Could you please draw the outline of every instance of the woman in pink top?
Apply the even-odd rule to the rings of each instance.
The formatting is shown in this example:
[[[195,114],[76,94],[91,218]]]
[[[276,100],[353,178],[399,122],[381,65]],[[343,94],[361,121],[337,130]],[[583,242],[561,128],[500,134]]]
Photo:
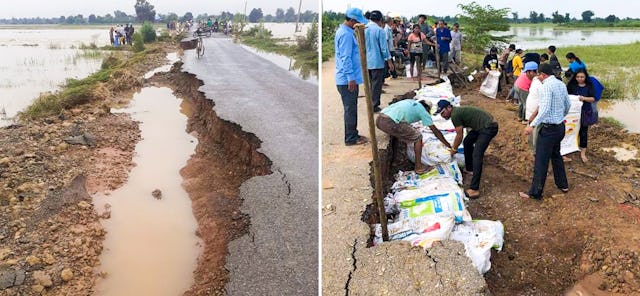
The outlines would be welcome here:
[[[425,34],[420,31],[420,24],[414,24],[412,33],[407,38],[410,54],[410,77],[413,77],[414,69],[414,64],[416,60],[416,57],[420,57],[420,61],[417,65],[422,65],[423,53],[423,46],[428,45],[435,46],[435,43],[431,42],[430,40],[426,38]]]
[[[519,102],[518,107],[518,116],[520,121],[524,124],[528,123],[526,116],[526,102],[530,87],[533,79],[537,73],[538,64],[532,61],[525,64],[523,70],[525,73],[525,75],[520,75],[517,79],[514,84],[514,89],[516,93]]]

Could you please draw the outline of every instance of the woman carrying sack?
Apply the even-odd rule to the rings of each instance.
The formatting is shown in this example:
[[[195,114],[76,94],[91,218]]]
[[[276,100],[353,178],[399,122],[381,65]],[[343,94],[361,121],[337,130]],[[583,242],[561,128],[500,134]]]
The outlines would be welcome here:
[[[567,85],[567,90],[570,95],[579,95],[579,100],[583,102],[581,110],[581,119],[579,133],[579,144],[581,159],[584,163],[588,162],[588,159],[586,155],[588,135],[588,127],[598,122],[598,118],[596,106],[601,94],[601,90],[597,96],[592,79],[589,76],[585,69],[579,69],[573,75]]]
[[[416,57],[420,57],[420,62],[417,67],[421,67],[422,61],[425,57],[423,57],[423,47],[425,44],[433,46],[437,45],[426,38],[425,34],[420,31],[420,24],[414,24],[412,33],[408,36],[407,40],[409,44],[410,56],[410,69],[409,78],[413,78],[414,69],[414,65],[416,61]]]

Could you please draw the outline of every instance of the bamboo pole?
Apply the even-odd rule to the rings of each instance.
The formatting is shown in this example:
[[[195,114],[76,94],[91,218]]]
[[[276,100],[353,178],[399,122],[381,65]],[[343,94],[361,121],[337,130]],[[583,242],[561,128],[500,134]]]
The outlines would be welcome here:
[[[422,76],[422,58],[424,57],[418,56],[417,57],[417,66],[418,74],[417,72],[418,84],[418,89],[419,91],[422,87],[422,82],[421,84]]]
[[[382,181],[380,165],[375,128],[373,110],[373,105],[371,97],[371,84],[367,66],[366,51],[364,25],[358,23],[355,28],[356,36],[358,40],[360,59],[363,77],[364,79],[364,86],[367,108],[370,135],[373,158],[374,177],[375,181],[374,196],[374,200],[377,204],[379,218],[382,229],[382,233],[383,241],[389,241],[386,214],[384,207],[384,203],[382,195]]]

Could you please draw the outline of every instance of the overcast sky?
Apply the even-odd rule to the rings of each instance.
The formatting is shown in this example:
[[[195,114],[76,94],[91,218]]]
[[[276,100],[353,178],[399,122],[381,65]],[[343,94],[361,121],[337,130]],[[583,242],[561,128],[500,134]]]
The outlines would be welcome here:
[[[113,16],[113,11],[120,10],[128,14],[135,14],[134,7],[136,0],[0,0],[4,9],[0,10],[0,18],[43,17],[55,17],[81,14],[86,17],[90,14],[104,15],[110,12]],[[147,0],[154,6],[157,13],[175,12],[179,15],[183,15],[188,11],[196,15],[203,13],[218,14],[223,11],[238,12],[243,12],[245,1],[240,0]],[[270,14],[274,15],[277,8],[287,9],[292,6],[297,11],[300,0],[247,0],[247,14],[254,8],[261,8],[264,14]],[[316,12],[318,11],[318,0],[302,0],[302,11],[310,10]]]
[[[580,19],[583,11],[591,10],[595,13],[595,17],[605,17],[611,14],[621,18],[627,17],[640,18],[640,0],[587,0],[575,1],[553,0],[534,0],[530,1],[512,0],[476,0],[475,2],[483,6],[491,5],[495,8],[510,8],[512,12],[518,12],[520,18],[528,18],[530,11],[542,12],[549,17],[557,10],[562,14],[568,12],[573,17]],[[322,0],[322,9],[344,12],[349,4],[353,7],[360,7],[363,11],[372,10],[380,10],[383,14],[394,13],[399,13],[404,16],[411,17],[422,13],[430,15],[444,16],[448,15],[453,16],[462,12],[457,6],[458,3],[469,3],[473,1],[461,0],[443,0],[439,1],[433,0],[424,1],[414,0]]]

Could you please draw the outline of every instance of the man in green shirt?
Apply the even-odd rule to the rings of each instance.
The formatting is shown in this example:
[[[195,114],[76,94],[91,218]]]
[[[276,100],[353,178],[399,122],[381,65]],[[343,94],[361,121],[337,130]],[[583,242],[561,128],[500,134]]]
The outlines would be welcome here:
[[[457,153],[457,148],[462,142],[464,143],[465,165],[465,172],[473,174],[472,179],[469,189],[465,190],[466,195],[470,198],[474,199],[480,196],[479,188],[484,154],[491,140],[495,137],[498,132],[498,125],[490,114],[483,110],[471,106],[453,107],[449,101],[445,100],[439,100],[436,114],[440,114],[444,119],[451,119],[457,134],[451,149],[452,154]],[[463,142],[464,128],[471,128]]]
[[[424,101],[418,101],[411,99],[407,99],[395,103],[383,109],[376,120],[376,126],[381,130],[390,135],[398,138],[402,141],[408,143],[414,143],[415,161],[415,170],[418,174],[426,172],[426,167],[421,163],[423,142],[421,133],[409,124],[420,121],[424,126],[428,126],[434,134],[446,147],[451,148],[451,146],[441,133],[435,126],[430,115],[430,105]]]

